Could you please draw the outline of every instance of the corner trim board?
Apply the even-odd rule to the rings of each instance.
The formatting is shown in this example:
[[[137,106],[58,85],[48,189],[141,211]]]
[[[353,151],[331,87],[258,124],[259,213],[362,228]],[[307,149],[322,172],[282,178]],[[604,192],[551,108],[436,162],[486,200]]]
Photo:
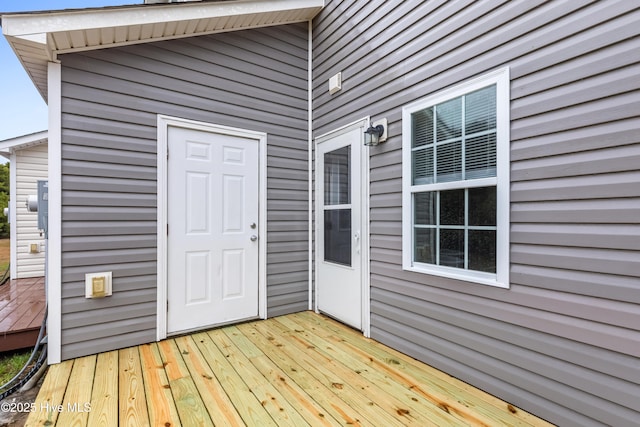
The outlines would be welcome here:
[[[313,240],[313,208],[314,204],[313,195],[313,73],[313,25],[311,19],[308,23],[308,76],[308,134],[308,253],[308,310],[313,310],[314,292],[313,257],[314,253]]]
[[[48,364],[61,363],[61,281],[62,277],[61,270],[61,241],[62,237],[61,200],[62,169],[61,130],[61,63],[48,62],[48,109],[49,113],[48,124],[49,129],[48,138],[48,154],[49,168],[48,172],[49,204],[47,255],[48,258],[45,285],[48,309],[47,325],[48,341]]]
[[[15,150],[12,150],[10,156],[10,176],[10,189],[9,212],[9,218],[12,225],[10,228],[10,266],[14,268],[10,268],[10,279],[12,280],[17,278],[17,239],[18,235],[17,230],[17,154]]]

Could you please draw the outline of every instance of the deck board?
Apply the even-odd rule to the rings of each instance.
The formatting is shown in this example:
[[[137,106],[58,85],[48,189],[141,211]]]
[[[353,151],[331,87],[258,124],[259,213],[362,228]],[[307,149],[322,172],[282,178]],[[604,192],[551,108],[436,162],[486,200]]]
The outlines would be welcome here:
[[[102,427],[108,427],[118,425],[118,351],[110,351],[112,352],[102,353],[97,356],[93,389],[91,397],[92,406],[89,413],[88,425]]]
[[[243,380],[260,401],[262,405],[276,422],[278,425],[295,427],[309,425],[308,423],[298,412],[274,385],[271,381],[266,381],[263,375],[253,364],[237,344],[232,341],[227,333],[230,330],[227,329],[218,331],[217,341],[224,350],[227,358],[233,361],[233,365],[236,370],[242,373]],[[244,343],[240,341],[241,345]]]
[[[0,352],[15,350],[34,346],[38,336],[39,329],[43,321],[45,312],[45,300],[44,277],[11,280],[0,286]]]
[[[179,417],[183,425],[213,426],[213,424],[195,383],[190,374],[182,357],[187,350],[180,351],[175,340],[167,340],[159,343],[160,350],[163,362],[173,397]]]
[[[329,357],[321,353],[312,345],[304,343],[299,348],[281,336],[281,331],[277,329],[277,322],[269,326],[260,323],[252,325],[268,339],[268,345],[262,348],[267,355],[275,351],[274,347],[283,352],[292,359],[300,361],[304,369],[320,380],[325,387],[323,390],[329,390],[332,395],[340,399],[347,405],[355,409],[367,418],[369,424],[377,422],[387,426],[417,425],[410,419],[398,420],[394,414],[398,410],[387,404],[386,398],[391,398],[391,396],[373,395],[366,390],[372,384],[359,381],[351,382],[355,379],[349,375],[350,371],[348,367],[339,364]]]
[[[57,409],[63,400],[74,361],[70,360],[49,367],[44,381],[38,394],[35,409],[30,415],[25,423],[25,427],[41,426],[46,425],[55,425],[60,413]]]
[[[270,319],[230,326],[65,362],[51,367],[36,400],[36,411],[31,413],[26,425],[69,426],[73,425],[170,426],[214,425],[219,426],[465,426],[550,426],[546,422],[384,345],[363,337],[360,333],[324,316],[309,311]],[[64,405],[60,413],[39,411],[43,404]],[[67,408],[81,408],[86,403],[91,406],[91,413],[70,412]]]
[[[129,427],[146,427],[150,426],[143,380],[142,369],[138,347],[132,347],[118,351],[119,357],[118,377],[119,377],[118,397],[119,419],[119,425]],[[36,399],[40,400],[40,393]]]
[[[258,347],[242,333],[235,328],[226,328],[225,331],[227,335],[251,362],[255,368],[269,383],[273,384],[278,391],[311,425],[318,426],[324,426],[341,425],[338,421],[325,412],[324,408],[314,400],[310,399],[311,393],[307,393],[304,387],[297,384],[285,371],[281,369],[262,353]]]
[[[230,398],[238,410],[246,425],[254,425],[277,426],[275,422],[268,414],[260,399],[254,394],[248,385],[244,382],[242,377],[235,369],[232,363],[226,356],[224,352],[216,345],[215,341],[220,333],[219,331],[215,330],[206,334],[200,335],[195,337],[196,344],[211,367],[217,380],[221,383],[226,393]]]
[[[237,427],[244,426],[242,419],[235,408],[231,400],[217,380],[216,382],[215,375],[209,365],[197,347],[191,336],[176,338],[176,342],[184,357],[185,363],[203,400],[204,405],[208,410],[214,425],[222,426]]]
[[[279,329],[281,334],[285,334],[293,329],[295,336],[291,335],[293,339],[299,339],[303,336],[308,343],[319,349],[328,357],[337,362],[337,366],[343,367],[340,377],[352,384],[356,384],[369,395],[375,396],[376,403],[387,411],[394,411],[403,418],[403,424],[414,425],[426,425],[435,424],[439,426],[455,426],[460,424],[460,419],[452,418],[450,413],[443,413],[436,404],[413,391],[417,384],[411,382],[399,381],[400,378],[391,376],[388,370],[369,365],[370,356],[359,357],[357,353],[353,353],[339,347],[341,341],[333,342],[317,333],[308,333],[302,324],[284,318],[278,320],[282,325]]]
[[[293,328],[295,324],[300,329],[306,329],[340,347],[341,351],[360,360],[365,365],[360,370],[382,373],[411,393],[408,397],[417,403],[423,401],[429,402],[426,407],[418,405],[411,405],[414,412],[422,410],[432,417],[433,408],[441,409],[435,413],[445,412],[450,423],[455,419],[453,425],[462,422],[481,425],[490,425],[497,420],[512,425],[529,425],[510,414],[504,419],[507,407],[496,410],[494,404],[505,403],[484,393],[473,393],[477,390],[431,367],[429,374],[425,376],[425,365],[387,347],[371,346],[361,340],[353,340],[358,335],[355,331],[345,328],[335,328],[332,322],[323,325],[318,323],[316,318],[300,315],[292,315],[286,322],[299,322],[289,325]],[[439,422],[446,423],[446,419]]]
[[[368,360],[374,369],[388,372],[398,381],[404,383],[406,387],[432,401],[440,408],[454,416],[458,414],[469,422],[490,425],[497,421],[505,425],[525,426],[536,425],[540,420],[495,397],[397,351],[385,346],[370,346],[365,340],[361,340],[358,332],[341,326],[320,316],[309,316],[304,313],[289,315],[288,319],[298,321],[303,328],[307,328],[320,336],[329,336],[340,342],[348,354],[359,354],[361,358]]]
[[[177,409],[172,394],[170,382],[162,359],[156,343],[153,343],[140,346],[141,369],[144,381],[144,387],[149,415],[149,421],[152,426],[173,425],[181,425],[174,421],[179,419]]]

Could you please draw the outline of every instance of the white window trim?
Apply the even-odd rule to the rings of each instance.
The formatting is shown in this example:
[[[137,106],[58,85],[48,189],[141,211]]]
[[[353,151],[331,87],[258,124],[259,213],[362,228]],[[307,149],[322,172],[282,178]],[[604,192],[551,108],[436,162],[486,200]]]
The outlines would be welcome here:
[[[509,112],[510,98],[510,78],[509,67],[504,67],[421,99],[404,107],[402,114],[402,132],[403,136],[402,161],[403,176],[402,199],[402,233],[403,265],[404,270],[439,276],[476,283],[504,288],[510,288],[509,273],[510,183],[510,116]],[[413,236],[412,191],[418,190],[421,186],[413,186],[411,180],[412,175],[411,140],[411,114],[417,111],[483,88],[492,84],[496,84],[497,132],[497,176],[488,180],[497,180],[496,257],[496,273],[494,274],[436,265],[413,262]],[[447,186],[445,182],[438,190],[445,190]],[[430,191],[435,191],[434,186],[429,186]],[[468,186],[476,186],[470,181]]]

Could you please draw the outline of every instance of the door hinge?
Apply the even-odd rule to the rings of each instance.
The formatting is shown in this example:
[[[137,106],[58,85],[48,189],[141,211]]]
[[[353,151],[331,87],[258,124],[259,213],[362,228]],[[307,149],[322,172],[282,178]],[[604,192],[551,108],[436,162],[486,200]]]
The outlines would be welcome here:
[[[168,236],[169,234],[169,226],[167,223],[166,232]]]

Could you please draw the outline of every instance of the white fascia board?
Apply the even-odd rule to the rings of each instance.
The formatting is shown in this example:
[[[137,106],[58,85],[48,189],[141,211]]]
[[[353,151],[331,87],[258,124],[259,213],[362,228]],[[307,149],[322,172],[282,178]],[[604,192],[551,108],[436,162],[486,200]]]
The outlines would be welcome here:
[[[18,150],[29,146],[36,145],[42,143],[47,142],[48,135],[48,131],[42,131],[35,133],[21,136],[1,141],[0,142],[0,151],[5,152],[10,152],[14,150]]]
[[[273,0],[269,1],[251,0],[239,0],[226,2],[191,2],[174,4],[147,6],[127,6],[123,7],[59,11],[35,13],[7,14],[2,16],[3,33],[8,36],[25,36],[68,31],[94,29],[173,22],[207,18],[212,17],[237,16],[301,9],[322,8],[325,0]]]

